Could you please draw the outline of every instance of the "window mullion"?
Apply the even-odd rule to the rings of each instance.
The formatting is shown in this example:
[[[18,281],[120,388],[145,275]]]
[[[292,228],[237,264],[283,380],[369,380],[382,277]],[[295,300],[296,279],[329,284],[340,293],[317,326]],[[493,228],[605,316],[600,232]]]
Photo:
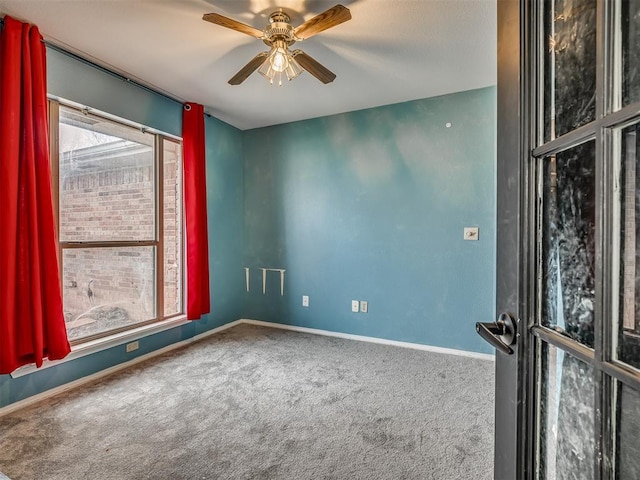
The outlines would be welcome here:
[[[49,139],[49,150],[52,186],[52,198],[54,213],[54,224],[57,241],[60,239],[60,219],[59,210],[60,206],[59,197],[59,102],[52,100],[48,100]],[[61,286],[62,284],[62,247],[58,242],[58,264]]]
[[[103,241],[85,241],[59,242],[61,249],[67,249],[80,248],[82,249],[91,248],[124,247],[151,246],[155,247],[160,243],[155,239],[153,240],[141,240],[129,241],[125,240]]]
[[[164,140],[160,135],[156,135],[154,147],[155,151],[156,177],[156,194],[155,198],[156,204],[156,238],[157,242],[156,251],[156,273],[155,277],[156,283],[156,317],[163,320],[164,316]]]

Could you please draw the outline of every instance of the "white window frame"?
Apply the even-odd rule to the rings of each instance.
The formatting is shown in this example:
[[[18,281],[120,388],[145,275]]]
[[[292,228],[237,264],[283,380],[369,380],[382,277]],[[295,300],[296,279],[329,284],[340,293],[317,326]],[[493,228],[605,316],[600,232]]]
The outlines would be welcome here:
[[[154,135],[155,189],[155,239],[149,242],[132,241],[62,242],[58,239],[58,257],[61,283],[63,278],[62,253],[64,249],[77,248],[101,248],[113,246],[151,246],[155,247],[155,312],[155,318],[98,334],[80,338],[71,342],[73,352],[63,360],[49,363],[55,364],[125,343],[187,323],[185,312],[185,255],[184,251],[185,239],[184,227],[180,231],[180,272],[179,277],[181,297],[179,313],[164,315],[164,280],[163,195],[164,191],[163,172],[163,144],[165,140],[183,145],[181,138],[72,102],[55,98],[49,98],[50,150],[53,199],[57,233],[60,232],[59,161],[59,114],[60,106],[81,111],[114,123],[135,128]],[[181,218],[184,225],[184,211]],[[183,188],[179,190],[183,195]]]

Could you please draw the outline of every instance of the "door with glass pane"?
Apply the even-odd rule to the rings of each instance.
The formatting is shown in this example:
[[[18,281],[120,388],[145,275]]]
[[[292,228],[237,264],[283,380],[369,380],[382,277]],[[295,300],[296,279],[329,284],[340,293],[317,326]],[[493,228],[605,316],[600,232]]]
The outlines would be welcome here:
[[[497,311],[509,311],[519,319],[514,355],[496,354],[496,478],[565,480],[640,479],[640,164],[640,0],[558,0],[509,2],[498,1],[499,46],[498,119],[498,220]]]

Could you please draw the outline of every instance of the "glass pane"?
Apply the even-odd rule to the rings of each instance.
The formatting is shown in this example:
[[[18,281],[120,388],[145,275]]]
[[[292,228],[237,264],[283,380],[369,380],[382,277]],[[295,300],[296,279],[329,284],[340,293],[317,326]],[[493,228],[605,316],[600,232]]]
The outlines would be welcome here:
[[[640,233],[637,229],[640,225],[640,204],[638,200],[640,180],[640,171],[637,167],[638,154],[640,146],[640,128],[637,124],[617,132],[620,149],[619,158],[620,180],[616,182],[619,202],[620,253],[620,296],[617,332],[617,358],[635,367],[640,369],[640,281],[640,263],[637,258],[640,251]]]
[[[63,249],[63,299],[65,318],[69,339],[73,340],[106,332],[149,320],[155,318],[155,247],[122,247],[71,249]]]
[[[544,81],[544,140],[548,141],[567,133],[578,127],[595,120],[596,50],[596,0],[545,0],[543,55]]]
[[[594,312],[595,290],[594,272],[595,242],[595,143],[591,141],[543,160],[543,172],[542,251],[542,324],[562,333],[587,346],[594,347]]]
[[[640,101],[640,0],[625,0],[621,2],[621,27],[622,59],[622,104],[623,106]]]
[[[541,361],[541,370],[539,426],[539,463],[538,478],[546,480],[588,480],[594,478],[594,440],[595,436],[594,421],[594,373],[592,367],[549,344],[543,343]]]
[[[617,425],[616,458],[616,473],[615,478],[620,480],[629,479],[640,479],[640,393],[637,391],[625,385],[618,383],[619,390],[617,411],[618,411]]]
[[[164,182],[164,299],[164,311],[166,316],[182,313],[182,275],[181,270],[182,256],[181,233],[183,229],[182,223],[181,162],[182,149],[181,144],[164,139],[163,150],[164,168],[163,172]]]
[[[151,240],[155,239],[154,164],[154,135],[150,134],[72,109],[61,107],[60,114],[59,155],[60,240],[65,242],[80,241],[137,240]]]

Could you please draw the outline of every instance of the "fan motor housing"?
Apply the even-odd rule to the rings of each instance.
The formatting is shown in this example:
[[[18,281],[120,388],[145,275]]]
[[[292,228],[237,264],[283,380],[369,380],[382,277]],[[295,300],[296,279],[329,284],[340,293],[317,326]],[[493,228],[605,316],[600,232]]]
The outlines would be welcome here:
[[[290,23],[290,16],[281,10],[272,13],[269,18],[269,24],[263,31],[265,37],[263,41],[267,45],[271,46],[274,41],[281,40],[285,42],[289,46],[296,42],[294,28]]]

